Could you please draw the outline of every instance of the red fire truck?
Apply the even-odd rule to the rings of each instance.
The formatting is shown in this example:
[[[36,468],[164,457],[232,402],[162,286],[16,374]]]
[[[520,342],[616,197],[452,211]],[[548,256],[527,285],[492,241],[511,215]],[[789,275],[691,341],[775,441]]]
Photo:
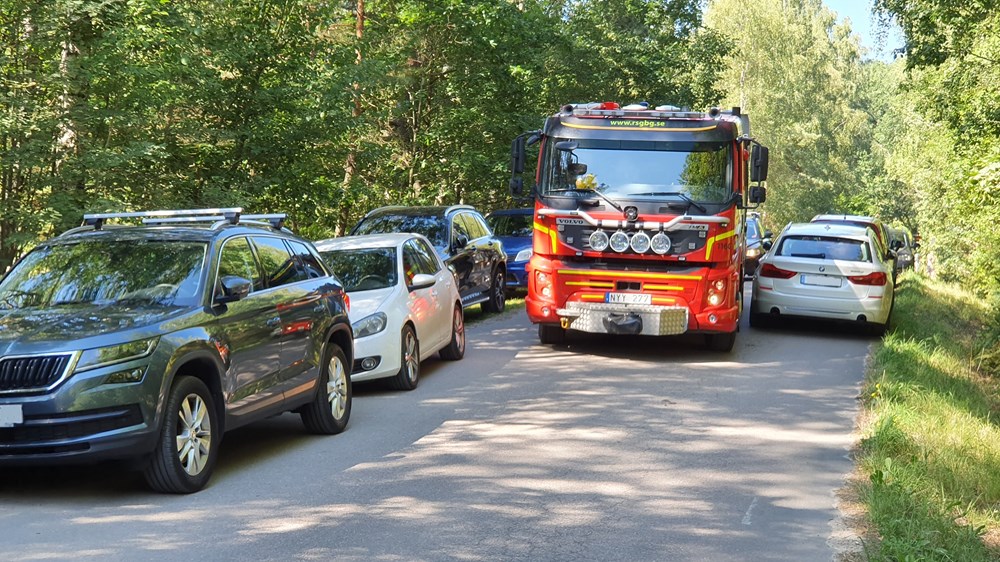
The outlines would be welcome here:
[[[534,201],[533,254],[528,264],[527,314],[538,330],[541,343],[562,343],[568,330],[596,333],[658,336],[691,333],[704,334],[708,348],[728,352],[734,345],[742,304],[745,212],[765,200],[768,150],[749,136],[749,118],[738,109],[695,112],[672,106],[651,107],[645,103],[624,106],[611,102],[566,105],[545,121],[543,130],[526,133],[513,140],[511,152],[511,193],[523,195],[526,147],[540,142],[534,185],[529,191]]]

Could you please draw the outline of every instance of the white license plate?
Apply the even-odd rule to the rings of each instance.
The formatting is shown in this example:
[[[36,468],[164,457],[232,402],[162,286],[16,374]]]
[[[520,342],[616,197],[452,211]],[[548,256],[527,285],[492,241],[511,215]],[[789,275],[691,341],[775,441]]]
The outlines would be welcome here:
[[[636,304],[647,305],[651,304],[651,294],[635,293],[606,293],[605,302],[609,303],[624,304]]]
[[[14,425],[23,423],[23,414],[21,404],[15,405],[0,405],[0,428],[5,428],[13,427]]]
[[[817,275],[801,274],[800,279],[800,283],[804,285],[810,285],[830,287],[840,287],[842,283],[842,278],[823,275]]]

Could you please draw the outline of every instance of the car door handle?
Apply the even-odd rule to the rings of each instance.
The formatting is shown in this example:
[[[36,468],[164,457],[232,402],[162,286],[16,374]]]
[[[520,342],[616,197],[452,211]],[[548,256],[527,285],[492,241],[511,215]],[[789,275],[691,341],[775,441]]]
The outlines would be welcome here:
[[[280,317],[275,317],[268,319],[266,322],[266,326],[272,328],[279,326],[281,322]]]

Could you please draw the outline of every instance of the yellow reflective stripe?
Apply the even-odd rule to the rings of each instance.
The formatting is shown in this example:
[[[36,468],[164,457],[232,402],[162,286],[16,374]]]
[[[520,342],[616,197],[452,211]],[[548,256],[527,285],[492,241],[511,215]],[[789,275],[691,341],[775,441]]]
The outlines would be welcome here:
[[[654,303],[673,304],[677,302],[676,299],[668,297],[655,297],[651,300]]]
[[[582,301],[583,300],[595,300],[604,302],[605,298],[603,295],[586,295],[586,294],[581,296]]]
[[[644,289],[658,290],[675,291],[682,291],[685,289],[680,286],[654,284],[644,283],[643,286]]]
[[[661,128],[639,127],[614,127],[594,125],[585,125],[569,123],[564,121],[560,124],[572,128],[590,130],[609,130],[632,131],[663,132],[702,132],[716,129],[716,125],[694,128]]]
[[[607,282],[600,282],[596,281],[592,282],[580,282],[570,281],[565,283],[566,285],[571,286],[587,286],[603,288],[613,288],[615,283]]]
[[[537,222],[533,222],[533,225],[536,230],[538,230],[544,234],[548,234],[550,238],[551,246],[551,250],[553,254],[557,251],[557,247],[558,235],[556,229],[550,229],[541,224]]]
[[[710,259],[712,250],[714,245],[717,241],[721,241],[730,237],[733,237],[736,233],[735,229],[730,231],[729,231],[711,238],[707,241],[705,259]]]
[[[663,274],[636,272],[628,271],[624,272],[610,271],[578,270],[559,270],[557,273],[561,275],[571,275],[601,277],[637,278],[646,279],[671,279],[700,280],[703,276],[693,275]]]

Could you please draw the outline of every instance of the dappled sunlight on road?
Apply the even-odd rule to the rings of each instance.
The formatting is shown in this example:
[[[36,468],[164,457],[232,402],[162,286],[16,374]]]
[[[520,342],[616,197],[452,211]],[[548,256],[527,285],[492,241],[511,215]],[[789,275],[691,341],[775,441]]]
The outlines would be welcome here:
[[[428,361],[427,377],[412,394],[361,386],[350,431],[329,440],[304,435],[295,416],[281,416],[228,436],[214,485],[192,497],[141,496],[135,489],[109,483],[110,504],[74,513],[69,521],[83,534],[124,527],[134,531],[128,539],[100,549],[70,551],[39,527],[33,556],[8,555],[9,560],[181,558],[191,546],[191,529],[211,526],[225,558],[373,561],[420,560],[726,560],[733,552],[768,553],[763,559],[794,562],[816,558],[802,537],[828,537],[834,515],[832,494],[845,474],[864,349],[849,337],[825,339],[812,335],[741,334],[733,354],[707,353],[699,338],[659,340],[584,337],[563,348],[538,345],[529,329],[485,320],[463,363]],[[366,428],[377,421],[389,433],[371,434]],[[267,490],[257,473],[266,466],[270,469]],[[27,502],[31,498],[10,493],[6,499]],[[475,359],[488,370],[469,371]],[[235,497],[221,492],[236,487]]]

